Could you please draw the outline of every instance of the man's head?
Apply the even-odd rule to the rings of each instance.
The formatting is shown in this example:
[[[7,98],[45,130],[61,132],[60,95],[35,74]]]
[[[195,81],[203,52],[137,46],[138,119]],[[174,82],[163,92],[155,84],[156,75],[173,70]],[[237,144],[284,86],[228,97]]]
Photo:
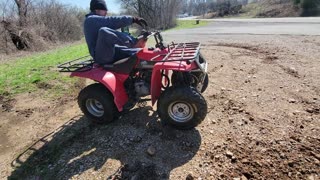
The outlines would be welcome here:
[[[91,11],[97,13],[95,14],[102,16],[106,16],[107,14],[107,10],[108,12],[107,6],[105,0],[91,0],[90,5],[90,9]]]

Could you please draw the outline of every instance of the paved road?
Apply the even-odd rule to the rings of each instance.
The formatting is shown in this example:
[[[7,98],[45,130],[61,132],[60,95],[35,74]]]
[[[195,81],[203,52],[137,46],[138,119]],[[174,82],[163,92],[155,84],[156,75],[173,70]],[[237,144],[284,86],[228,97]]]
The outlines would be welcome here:
[[[210,39],[210,36],[223,35],[312,35],[320,35],[320,17],[314,17],[310,18],[270,18],[248,19],[219,19],[209,20],[210,22],[208,26],[198,28],[181,30],[177,31],[171,31],[164,33],[165,37],[170,40],[181,40],[186,38],[191,39],[203,41]]]
[[[252,22],[269,23],[307,23],[320,23],[320,17],[290,17],[288,18],[260,18],[242,19],[227,18],[215,19],[201,19],[203,20],[219,22]]]

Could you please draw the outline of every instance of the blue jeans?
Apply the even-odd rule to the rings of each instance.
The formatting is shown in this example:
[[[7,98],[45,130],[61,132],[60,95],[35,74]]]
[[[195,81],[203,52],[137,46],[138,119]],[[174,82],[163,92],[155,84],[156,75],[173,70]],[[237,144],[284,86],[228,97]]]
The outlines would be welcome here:
[[[95,50],[95,55],[94,60],[99,64],[104,65],[108,64],[112,64],[117,61],[131,56],[135,54],[140,50],[142,49],[138,48],[132,48],[136,42],[136,40],[132,37],[124,33],[119,34],[119,32],[115,32],[115,30],[105,27],[99,30],[97,42]]]

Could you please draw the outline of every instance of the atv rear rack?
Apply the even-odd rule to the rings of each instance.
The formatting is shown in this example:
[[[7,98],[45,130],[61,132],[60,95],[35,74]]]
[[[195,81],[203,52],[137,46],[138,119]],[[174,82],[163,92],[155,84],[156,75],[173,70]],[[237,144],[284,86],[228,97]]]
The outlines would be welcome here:
[[[200,43],[198,42],[194,42],[190,43],[182,43],[176,44],[172,43],[169,47],[168,45],[169,53],[167,54],[161,54],[151,59],[152,62],[160,57],[165,57],[160,61],[165,62],[183,61],[187,61],[188,64],[192,63],[198,56],[199,55],[200,47]]]
[[[89,71],[93,68],[94,64],[94,62],[91,56],[85,56],[80,58],[61,64],[56,67],[59,69],[59,72],[84,72]]]

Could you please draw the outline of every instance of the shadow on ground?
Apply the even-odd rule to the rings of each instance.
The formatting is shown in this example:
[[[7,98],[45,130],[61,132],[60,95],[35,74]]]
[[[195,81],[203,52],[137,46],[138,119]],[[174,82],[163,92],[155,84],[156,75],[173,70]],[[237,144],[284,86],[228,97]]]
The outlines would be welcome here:
[[[85,117],[75,117],[57,130],[41,139],[16,158],[11,164],[15,169],[8,179],[19,179],[22,177],[29,179],[69,179],[76,176],[82,176],[87,179],[91,177],[107,179],[169,179],[170,172],[175,168],[184,165],[193,158],[199,149],[201,142],[201,137],[199,133],[196,129],[188,131],[180,131],[167,127],[162,127],[155,111],[150,107],[143,107],[131,111],[118,120],[108,125],[101,126],[90,124]]]

